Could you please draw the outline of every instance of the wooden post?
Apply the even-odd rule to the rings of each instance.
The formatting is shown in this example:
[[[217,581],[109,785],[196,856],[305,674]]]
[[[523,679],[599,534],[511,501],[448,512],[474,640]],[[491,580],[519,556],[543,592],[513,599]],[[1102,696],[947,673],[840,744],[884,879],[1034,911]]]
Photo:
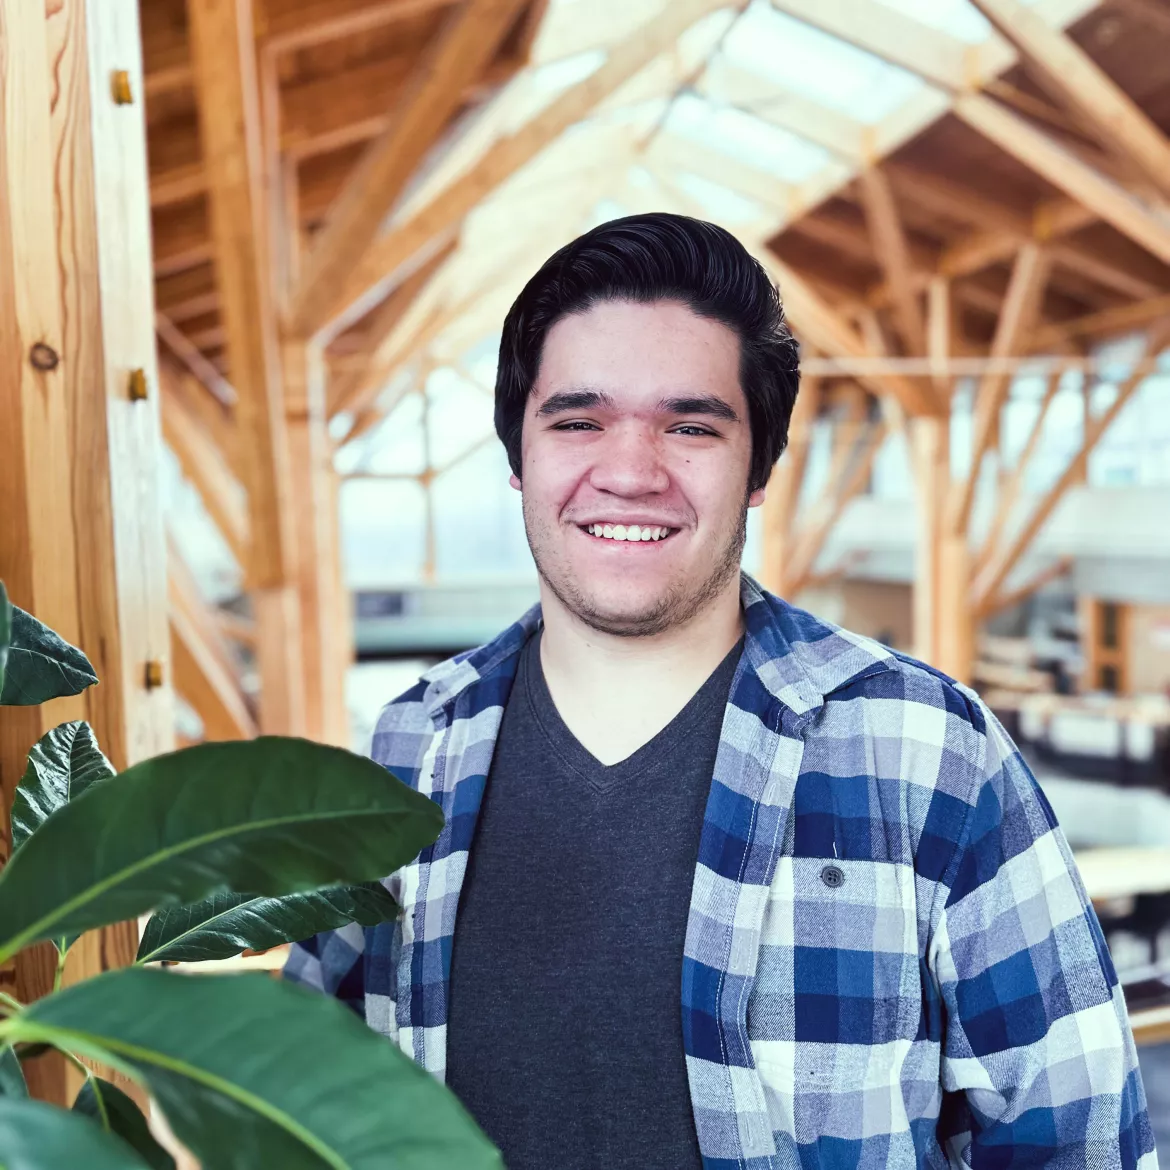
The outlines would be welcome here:
[[[333,652],[337,548],[335,532],[337,521],[330,478],[332,473],[331,444],[326,430],[324,361],[318,346],[288,338],[283,342],[282,363],[285,374],[285,402],[293,487],[292,506],[297,523],[295,580],[301,621],[305,734],[317,740],[331,739],[331,707],[337,703],[339,659]]]
[[[939,656],[938,596],[939,590],[939,545],[942,529],[942,507],[949,478],[949,423],[948,419],[920,418],[910,422],[911,453],[917,494],[917,529],[915,551],[915,572],[912,598],[914,655],[928,664],[936,664]]]
[[[160,447],[140,41],[135,0],[65,0],[53,6],[7,3],[0,8],[0,406],[0,568],[15,603],[28,609],[86,652],[103,682],[82,695],[33,708],[7,708],[0,717],[0,777],[7,810],[28,750],[40,733],[68,718],[88,718],[114,766],[121,768],[171,747],[173,735],[162,518],[155,483]],[[135,922],[86,935],[72,948],[66,983],[132,960],[138,942]],[[80,1085],[75,1069],[47,1056],[27,1067],[35,1094],[65,1104]],[[29,1000],[52,989],[55,961],[41,947],[17,959],[15,994]]]
[[[970,683],[973,675],[975,648],[975,622],[970,589],[970,557],[966,533],[943,531],[937,547],[938,568],[937,605],[937,660],[931,664],[961,682]]]
[[[210,206],[210,216],[231,377],[239,396],[236,410],[241,448],[249,453],[241,463],[249,500],[250,559],[246,567],[256,616],[262,732],[299,735],[305,725],[299,608],[293,573],[295,538],[290,501],[293,493],[282,391],[280,352],[265,217],[269,206],[263,191],[264,166],[254,30],[250,0],[188,0],[192,61]]]

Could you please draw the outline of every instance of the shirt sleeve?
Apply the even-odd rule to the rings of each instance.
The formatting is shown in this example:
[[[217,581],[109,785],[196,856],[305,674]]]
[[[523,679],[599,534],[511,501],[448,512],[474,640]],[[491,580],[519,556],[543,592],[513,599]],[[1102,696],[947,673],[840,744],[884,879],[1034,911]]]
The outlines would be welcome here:
[[[293,944],[281,973],[282,978],[336,997],[365,1019],[365,932],[361,926],[351,923],[341,928],[318,934],[307,940]]]
[[[1157,1162],[1135,1047],[1122,992],[1098,920],[1085,893],[1069,847],[1044,794],[1017,749],[993,715],[981,703],[977,706],[986,721],[984,767],[944,886],[927,955],[946,1010],[940,1075],[944,1095],[938,1136],[953,1166],[972,1168],[1062,1167],[1071,1170],[1156,1170]]]

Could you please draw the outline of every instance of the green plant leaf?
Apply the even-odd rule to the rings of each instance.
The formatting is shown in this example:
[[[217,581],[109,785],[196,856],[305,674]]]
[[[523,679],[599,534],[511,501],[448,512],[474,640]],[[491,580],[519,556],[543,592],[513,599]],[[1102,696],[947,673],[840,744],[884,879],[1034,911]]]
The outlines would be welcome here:
[[[0,1096],[13,1097],[28,1097],[27,1086],[19,1060],[11,1047],[5,1047],[0,1052]]]
[[[10,642],[0,699],[0,705],[35,705],[57,697],[78,694],[99,680],[85,655],[25,611],[14,605],[11,609]]]
[[[0,695],[3,694],[5,674],[11,639],[12,609],[4,583],[0,580]]]
[[[196,902],[221,889],[275,898],[331,885],[375,881],[405,864],[437,836],[444,820],[439,806],[369,760],[341,749],[293,738],[263,737],[252,741],[205,744],[148,760],[90,788],[47,820],[0,871],[0,961],[36,940],[67,935],[137,916],[161,906]]]
[[[11,828],[14,853],[49,816],[86,790],[90,785],[114,777],[115,771],[98,747],[92,728],[84,720],[61,724],[47,732],[31,750],[24,775],[16,789],[13,802]]]
[[[246,949],[265,950],[283,943],[304,940],[319,932],[338,928],[352,922],[371,927],[394,918],[399,906],[380,882],[334,887],[276,898],[257,897],[245,894],[218,893],[198,903],[159,910],[145,926],[136,960],[140,963],[164,960],[188,962],[228,958]]]
[[[146,1119],[133,1099],[115,1085],[98,1077],[90,1076],[80,1091],[73,1105],[73,1112],[93,1118],[105,1130],[118,1136],[137,1152],[145,1163],[154,1170],[175,1170],[175,1161],[151,1134]]]
[[[152,969],[132,968],[104,973],[35,1002],[11,1024],[21,1038],[46,1040],[118,1066],[143,1079],[179,1139],[207,1166],[222,1170],[251,1170],[264,1165],[296,1170],[502,1170],[501,1160],[453,1095],[337,1000],[264,975],[185,975]]]
[[[144,1164],[126,1143],[79,1116],[37,1100],[0,1097],[0,1166],[5,1170],[57,1170],[79,1168],[86,1170],[144,1170]]]

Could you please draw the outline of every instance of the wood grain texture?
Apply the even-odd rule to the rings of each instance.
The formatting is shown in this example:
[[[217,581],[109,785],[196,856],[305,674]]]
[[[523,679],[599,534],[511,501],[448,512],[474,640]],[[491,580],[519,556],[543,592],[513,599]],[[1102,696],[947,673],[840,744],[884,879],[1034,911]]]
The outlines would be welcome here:
[[[324,228],[304,262],[289,314],[294,332],[303,337],[315,333],[326,323],[328,312],[415,169],[458,108],[467,85],[483,72],[523,6],[524,0],[463,0],[452,13],[442,32],[419,62],[385,131],[371,145],[335,201]]]
[[[145,662],[167,661],[157,462],[159,446],[156,394],[132,403],[126,393],[130,370],[144,370],[148,387],[154,384],[149,214],[141,105],[115,106],[108,85],[113,68],[127,70],[134,93],[141,90],[137,6],[132,0],[63,0],[51,5],[0,6],[0,300],[0,405],[7,423],[0,431],[0,572],[16,600],[86,652],[103,683],[76,697],[5,715],[0,722],[0,776],[8,802],[31,743],[45,729],[67,718],[89,718],[107,755],[120,768],[171,746],[173,721],[169,687],[145,687]],[[76,946],[65,973],[66,983],[128,961],[137,947],[134,923],[85,936]],[[33,1067],[32,1078],[36,1093],[63,1103],[78,1087],[76,1070],[46,1057]],[[17,990],[28,999],[51,988],[56,963],[41,948],[18,959]],[[50,370],[34,370],[26,355],[37,341],[53,349],[58,363]]]
[[[292,517],[282,503],[291,493],[275,309],[270,277],[259,97],[250,0],[191,0],[188,6],[192,55],[209,194],[211,228],[231,379],[239,398],[235,411],[241,442],[250,454],[242,467],[249,499],[252,554],[246,568],[250,582],[261,588],[281,586],[291,572]]]

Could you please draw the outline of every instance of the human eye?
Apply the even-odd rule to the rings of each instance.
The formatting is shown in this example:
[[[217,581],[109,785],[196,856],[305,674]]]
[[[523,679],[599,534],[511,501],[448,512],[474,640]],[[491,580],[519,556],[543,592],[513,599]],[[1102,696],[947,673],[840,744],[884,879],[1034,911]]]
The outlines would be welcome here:
[[[598,430],[597,425],[586,420],[571,420],[555,424],[552,429],[557,431],[568,432]]]
[[[670,433],[687,436],[704,437],[710,437],[715,436],[715,432],[706,427],[696,424],[681,424],[671,429]]]

